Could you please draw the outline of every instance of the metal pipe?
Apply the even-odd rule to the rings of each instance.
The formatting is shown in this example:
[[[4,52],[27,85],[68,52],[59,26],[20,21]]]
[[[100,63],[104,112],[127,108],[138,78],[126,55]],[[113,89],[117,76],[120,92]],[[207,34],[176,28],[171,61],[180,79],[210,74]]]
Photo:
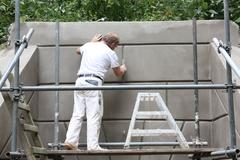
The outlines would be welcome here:
[[[231,86],[224,84],[200,84],[196,85],[193,84],[189,85],[110,85],[98,86],[80,87],[76,87],[73,85],[50,86],[23,86],[20,88],[18,88],[22,91],[57,91],[55,90],[64,91],[83,90],[162,90],[169,89],[167,90],[186,89],[226,89],[233,86]],[[10,87],[3,87],[0,91],[3,92],[11,91],[14,89]],[[238,85],[234,85],[235,90],[236,89],[240,89],[240,86]]]
[[[179,142],[130,142],[130,146],[178,146],[180,145]],[[125,144],[125,142],[100,142],[99,145],[106,147],[112,146],[113,147],[123,147]],[[48,147],[56,147],[56,146],[60,147],[64,147],[64,144],[62,143],[58,144],[48,143]],[[80,147],[85,147],[88,145],[85,143],[81,143],[77,146]],[[202,143],[198,145],[207,146],[208,144],[208,142],[200,142]],[[186,142],[191,146],[196,145],[195,142]]]
[[[240,69],[236,64],[231,58],[224,48],[223,43],[222,45],[222,41],[221,43],[217,38],[213,38],[214,45],[215,44],[218,48],[218,50],[223,56],[227,62],[231,67],[231,68],[238,77],[239,79],[240,77]]]
[[[16,152],[8,152],[4,155],[9,158],[13,158],[14,160],[17,159],[25,158],[26,156],[24,152],[14,151]]]
[[[215,151],[211,153],[212,158],[213,157],[217,156],[221,156],[221,158],[230,158],[235,156],[236,158],[236,156],[239,152],[239,149],[229,149],[229,150]],[[225,157],[222,157],[223,156]]]
[[[17,107],[18,109],[18,103],[19,99],[15,97],[17,96],[19,92],[18,90],[14,90],[13,108],[12,113],[12,134],[11,147],[11,151],[16,151],[17,149],[17,116],[18,112]],[[20,0],[15,0],[15,33],[16,31],[15,40],[15,57],[17,54],[18,49],[19,51],[20,31]],[[13,85],[14,87],[18,87],[19,85],[19,59],[17,59],[15,63],[14,74],[14,80]],[[3,84],[1,84],[0,87],[1,88]]]
[[[55,86],[59,86],[59,20],[58,22],[57,20],[56,25],[55,32],[56,30],[55,39],[56,43],[55,52]],[[58,138],[59,132],[59,91],[56,91],[55,94],[55,104],[54,121],[54,143],[57,144],[58,144],[59,136]],[[58,149],[57,147],[53,149]]]
[[[225,159],[234,158],[238,156],[239,150],[240,149],[228,149],[224,150],[213,151],[209,154],[204,154],[196,155],[198,154],[194,155],[190,155],[189,158],[196,159],[202,157],[206,157],[204,158],[211,157],[213,159]]]
[[[27,44],[31,37],[33,33],[33,29],[30,29],[26,36],[24,36],[22,41],[24,42],[20,45],[20,46],[15,54],[14,58],[13,59],[9,65],[9,66],[3,75],[0,81],[0,89],[2,88],[9,75],[14,67],[14,66],[18,64],[19,57],[20,57],[27,45]],[[19,81],[17,77],[20,77],[15,75],[14,74],[14,79],[17,81]],[[16,86],[17,82],[13,83],[15,84],[14,86],[15,88],[19,86]],[[19,68],[18,66],[17,68]]]
[[[197,47],[197,22],[195,16],[193,19],[193,62],[194,78],[194,84],[198,85],[198,64]],[[197,144],[200,138],[200,134],[199,119],[199,96],[198,89],[194,89],[194,97],[195,113],[195,130],[196,142]]]
[[[236,141],[235,124],[234,108],[233,95],[233,87],[229,87],[228,89],[227,87],[228,97],[228,110],[229,114],[230,138],[230,148],[235,148],[236,146]],[[224,19],[225,37],[225,43],[228,49],[227,51],[230,57],[231,56],[231,52],[230,48],[231,48],[230,36],[230,32],[229,15],[229,7],[228,0],[224,0]],[[232,76],[231,67],[228,63],[226,64],[227,70],[227,83],[228,85],[232,85]],[[234,158],[232,159],[237,159],[235,158]]]

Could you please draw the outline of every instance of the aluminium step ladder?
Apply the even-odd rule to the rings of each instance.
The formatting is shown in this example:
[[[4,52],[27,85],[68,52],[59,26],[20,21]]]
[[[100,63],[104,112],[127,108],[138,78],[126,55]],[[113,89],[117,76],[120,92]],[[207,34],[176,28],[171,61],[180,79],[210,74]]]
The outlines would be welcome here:
[[[189,146],[185,138],[180,130],[177,125],[174,119],[168,109],[168,108],[161,97],[159,93],[148,93],[142,92],[144,93],[138,93],[135,104],[129,128],[124,147],[125,149],[130,147],[131,138],[134,137],[155,136],[175,136],[180,145],[180,147],[185,149],[189,148]],[[155,129],[134,129],[136,119],[151,120],[158,119],[165,120],[167,123],[170,129],[159,129],[161,128]],[[157,111],[139,111],[141,102],[145,102],[148,101],[155,102],[159,110]]]
[[[18,135],[22,143],[22,145],[24,150],[24,154],[25,154],[27,159],[30,160],[34,160],[38,159],[34,156],[33,151],[35,150],[44,149],[44,148],[43,144],[39,135],[38,128],[35,124],[32,117],[30,107],[26,102],[24,97],[23,95],[19,95],[18,112],[17,118],[18,124]],[[6,105],[9,112],[12,113],[12,101],[13,97],[10,93],[4,92],[2,92],[2,94],[4,101],[5,105]],[[45,160],[48,158],[45,156],[43,156],[40,158]],[[10,84],[8,80],[6,82],[7,86],[10,86]],[[13,78],[12,74],[10,74],[9,78]],[[1,71],[0,73],[0,79],[1,77]]]

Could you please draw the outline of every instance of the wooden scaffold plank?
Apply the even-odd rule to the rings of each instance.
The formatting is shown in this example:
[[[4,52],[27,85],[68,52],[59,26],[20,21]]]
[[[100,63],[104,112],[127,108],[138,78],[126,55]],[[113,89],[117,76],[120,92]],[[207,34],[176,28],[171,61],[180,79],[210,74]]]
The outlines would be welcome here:
[[[211,152],[218,150],[214,148],[191,148],[185,149],[181,148],[169,149],[119,149],[99,150],[95,150],[91,151],[85,150],[49,150],[41,148],[35,148],[34,146],[33,151],[34,154],[45,155],[51,156],[52,155],[160,155],[179,154],[198,154],[206,156],[211,154]]]

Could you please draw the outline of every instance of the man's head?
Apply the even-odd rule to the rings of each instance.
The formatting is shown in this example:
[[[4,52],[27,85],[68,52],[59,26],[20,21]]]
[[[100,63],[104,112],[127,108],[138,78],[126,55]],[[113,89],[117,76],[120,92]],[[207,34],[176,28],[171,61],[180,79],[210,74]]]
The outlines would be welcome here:
[[[102,40],[113,50],[118,46],[119,42],[119,38],[117,34],[112,32],[108,33],[102,37]]]

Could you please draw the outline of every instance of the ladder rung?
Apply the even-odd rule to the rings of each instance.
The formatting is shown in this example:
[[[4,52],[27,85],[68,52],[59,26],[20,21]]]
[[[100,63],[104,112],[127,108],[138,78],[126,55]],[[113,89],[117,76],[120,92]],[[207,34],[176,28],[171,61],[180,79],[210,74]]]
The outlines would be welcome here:
[[[142,97],[157,97],[158,95],[158,93],[151,93],[143,92],[141,93],[137,93]]]
[[[137,119],[159,119],[166,120],[167,118],[168,117],[166,112],[164,111],[141,111],[137,113],[136,118]]]
[[[24,130],[27,131],[36,132],[37,134],[38,130],[38,127],[33,125],[25,124],[23,124]]]
[[[132,134],[130,135],[135,136],[176,136],[176,134],[177,134],[175,130],[169,129],[151,129],[145,130],[147,129],[143,130],[139,129],[134,129],[133,131],[132,129]]]
[[[18,108],[22,110],[24,110],[30,112],[30,109],[29,105],[28,105],[24,103],[19,103]]]

